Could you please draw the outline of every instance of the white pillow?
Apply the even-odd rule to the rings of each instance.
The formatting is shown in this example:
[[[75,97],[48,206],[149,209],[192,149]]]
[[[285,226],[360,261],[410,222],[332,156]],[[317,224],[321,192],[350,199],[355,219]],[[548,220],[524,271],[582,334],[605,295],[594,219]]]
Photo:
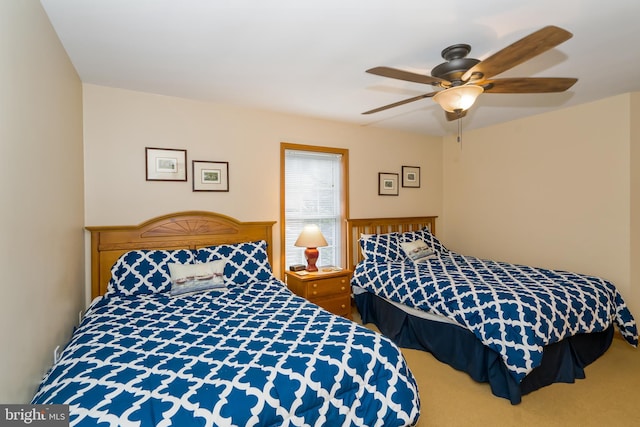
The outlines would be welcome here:
[[[423,262],[429,259],[436,258],[437,256],[432,248],[431,248],[422,240],[415,240],[410,242],[401,242],[400,244],[402,249],[409,259],[415,263]]]
[[[171,285],[170,294],[173,296],[219,288],[225,288],[223,273],[226,264],[226,260],[218,260],[207,263],[191,264],[168,263],[171,279]]]

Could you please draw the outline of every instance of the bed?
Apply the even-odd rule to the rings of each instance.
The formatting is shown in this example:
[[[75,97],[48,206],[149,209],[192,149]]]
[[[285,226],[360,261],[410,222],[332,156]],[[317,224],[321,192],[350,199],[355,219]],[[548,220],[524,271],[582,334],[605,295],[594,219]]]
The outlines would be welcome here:
[[[212,212],[191,211],[160,216],[136,226],[87,227],[91,234],[91,285],[93,301],[58,360],[46,374],[31,403],[36,404],[69,404],[71,426],[259,426],[304,425],[395,426],[415,425],[419,416],[419,396],[416,382],[396,345],[380,334],[331,313],[293,294],[271,273],[272,229],[274,222],[243,222]]]
[[[614,285],[600,278],[562,271],[555,271],[464,256],[448,250],[435,236],[435,217],[413,217],[405,218],[348,219],[348,267],[354,271],[352,282],[355,301],[364,323],[373,323],[399,346],[429,351],[439,360],[467,373],[476,381],[489,383],[493,394],[510,400],[512,404],[520,404],[522,396],[547,385],[559,382],[570,383],[585,377],[584,368],[606,352],[614,336],[614,327],[633,347],[638,345],[638,333],[634,319]]]

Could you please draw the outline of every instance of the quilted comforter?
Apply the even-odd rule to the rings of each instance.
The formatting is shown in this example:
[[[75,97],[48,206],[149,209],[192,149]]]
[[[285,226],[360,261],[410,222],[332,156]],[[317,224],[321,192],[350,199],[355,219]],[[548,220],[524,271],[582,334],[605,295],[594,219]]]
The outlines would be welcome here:
[[[638,333],[634,319],[614,285],[600,278],[573,273],[484,260],[447,251],[422,263],[361,261],[355,268],[352,284],[389,300],[448,317],[473,332],[482,343],[500,354],[511,375],[518,383],[541,362],[544,346],[577,334],[603,331],[613,323],[617,325],[625,339],[635,347],[638,343]]]
[[[419,417],[419,397],[416,383],[398,348],[383,336],[330,313],[292,294],[280,281],[274,279],[230,288],[224,291],[211,291],[177,297],[164,293],[146,295],[104,297],[91,307],[60,358],[48,373],[32,401],[36,404],[70,404],[70,425],[153,426],[294,426],[311,425],[393,426],[414,425]]]

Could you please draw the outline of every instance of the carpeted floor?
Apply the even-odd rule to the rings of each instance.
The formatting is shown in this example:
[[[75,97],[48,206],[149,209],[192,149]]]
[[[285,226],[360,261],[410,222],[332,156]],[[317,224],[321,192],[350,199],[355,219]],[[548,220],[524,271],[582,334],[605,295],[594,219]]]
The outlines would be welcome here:
[[[418,383],[421,399],[421,415],[418,426],[422,427],[431,426],[453,427],[458,426],[617,426],[640,426],[640,349],[633,348],[620,338],[616,337],[607,353],[585,369],[587,378],[572,384],[554,384],[524,396],[520,405],[511,405],[509,401],[492,395],[488,385],[474,382],[468,375],[438,361],[428,353],[416,350],[402,349],[405,357]],[[361,322],[356,310],[353,320]],[[372,329],[377,331],[374,325],[364,325]]]

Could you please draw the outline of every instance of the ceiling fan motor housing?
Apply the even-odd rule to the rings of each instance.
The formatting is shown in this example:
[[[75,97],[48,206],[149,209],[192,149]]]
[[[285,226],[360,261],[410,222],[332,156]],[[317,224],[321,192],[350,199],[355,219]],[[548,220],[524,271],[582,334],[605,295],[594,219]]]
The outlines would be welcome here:
[[[431,74],[433,76],[451,82],[453,86],[457,86],[463,83],[461,78],[464,73],[472,67],[480,62],[478,59],[470,58],[465,58],[471,50],[471,46],[467,44],[457,44],[448,47],[443,50],[441,54],[443,58],[447,61],[438,65],[432,69]]]

